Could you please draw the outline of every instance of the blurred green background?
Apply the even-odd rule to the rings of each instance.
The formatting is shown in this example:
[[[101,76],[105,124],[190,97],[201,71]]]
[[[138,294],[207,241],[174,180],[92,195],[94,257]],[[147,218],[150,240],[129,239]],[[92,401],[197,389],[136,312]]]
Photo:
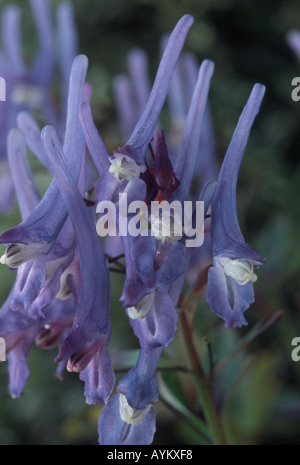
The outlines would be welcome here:
[[[74,5],[80,42],[80,51],[89,57],[88,79],[93,85],[93,113],[102,137],[110,150],[122,142],[118,132],[111,83],[115,73],[126,72],[126,55],[132,47],[141,46],[149,56],[152,79],[159,61],[159,41],[163,34],[171,30],[182,15],[188,13],[194,16],[195,21],[188,35],[185,50],[194,52],[199,61],[208,58],[216,64],[210,92],[210,100],[220,163],[224,155],[241,111],[255,82],[266,84],[267,90],[260,113],[255,123],[241,168],[238,187],[238,203],[240,226],[247,241],[268,261],[258,272],[259,281],[255,284],[256,302],[245,315],[250,324],[246,328],[230,331],[224,329],[223,324],[213,316],[204,301],[199,302],[195,323],[199,351],[207,358],[205,336],[210,337],[214,363],[227,356],[260,320],[271,317],[278,309],[286,312],[280,323],[259,335],[251,345],[221,371],[217,391],[222,398],[228,396],[224,413],[226,427],[233,443],[246,444],[300,444],[300,364],[291,360],[291,339],[300,336],[300,260],[299,236],[300,206],[299,197],[300,176],[299,157],[300,131],[300,104],[291,100],[291,78],[300,75],[300,64],[286,43],[285,35],[292,28],[300,28],[300,1],[200,0],[74,0]],[[7,364],[0,363],[0,444],[97,444],[97,421],[101,406],[86,406],[83,394],[83,384],[75,374],[67,374],[62,382],[54,378],[56,350],[44,351],[33,347],[29,359],[31,377],[24,390],[24,398],[11,400],[7,392]],[[205,444],[181,413],[174,413],[161,401],[157,407],[157,431],[154,444]],[[112,312],[113,330],[111,351],[122,351],[138,347],[118,301],[122,287],[122,278],[112,276],[113,293]],[[199,409],[188,375],[163,372],[164,382],[181,403],[182,408]],[[23,32],[26,55],[30,57],[36,44],[28,1],[19,0],[24,16]],[[16,274],[0,267],[0,302],[4,302]],[[185,352],[179,330],[169,352],[172,357],[185,364]],[[11,215],[0,218],[1,232],[18,222],[18,211],[16,206]],[[42,192],[50,179],[37,165],[35,174]],[[0,1],[1,8],[8,2]]]

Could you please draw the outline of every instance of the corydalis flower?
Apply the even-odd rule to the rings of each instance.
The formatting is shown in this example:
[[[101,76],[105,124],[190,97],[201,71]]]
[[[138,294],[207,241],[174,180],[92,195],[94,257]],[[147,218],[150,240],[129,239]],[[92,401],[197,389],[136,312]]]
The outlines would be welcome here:
[[[155,412],[153,405],[158,401],[158,389],[155,377],[157,367],[161,354],[161,348],[148,353],[141,349],[138,360],[134,368],[129,371],[126,375],[119,383],[117,389],[118,393],[112,397],[102,411],[99,420],[99,441],[101,445],[146,445],[152,442],[155,429]]]
[[[1,235],[0,238],[0,243],[10,244],[6,253],[5,261],[8,266],[15,267],[39,254],[47,254],[51,249],[67,217],[67,211],[59,190],[55,180],[54,179],[43,198],[29,216],[19,225]],[[78,113],[79,105],[83,100],[84,82],[88,64],[87,58],[83,55],[79,55],[74,60],[70,77],[70,81],[68,107],[65,136],[64,141],[64,151],[72,169],[72,173],[76,181],[78,181],[81,165],[82,155],[84,147],[83,137],[79,122]],[[48,162],[42,147],[36,154],[47,168]],[[17,256],[17,262],[13,261],[15,256]],[[13,247],[13,254],[9,253]]]
[[[40,287],[44,285],[45,277],[41,269],[43,265],[43,258],[41,257],[21,265],[18,269],[15,283],[7,299],[1,308],[0,317],[0,336],[5,339],[8,358],[9,380],[9,391],[12,397],[19,397],[29,376],[29,368],[27,362],[27,357],[34,339],[38,337],[40,346],[48,347],[52,344],[56,344],[63,342],[65,329],[71,327],[74,314],[74,300],[71,295],[68,300],[62,302],[54,299],[58,289],[54,293],[50,303],[41,315],[40,308],[32,318],[32,311],[24,312],[23,306],[32,301],[38,295]],[[12,170],[12,176],[22,218],[25,219],[32,211],[40,200],[26,156],[26,147],[24,137],[18,129],[11,129],[8,138],[8,157]],[[38,299],[40,307],[42,299],[46,300],[42,292]]]
[[[6,154],[6,138],[10,129],[15,126],[18,112],[24,110],[34,113],[38,112],[43,119],[55,125],[62,135],[66,110],[66,95],[72,61],[76,55],[77,43],[72,7],[68,2],[62,2],[57,9],[57,13],[59,48],[59,54],[64,60],[59,59],[60,64],[63,99],[64,103],[58,111],[52,97],[52,87],[54,79],[56,60],[56,47],[54,29],[52,23],[50,5],[48,0],[29,0],[38,35],[38,49],[31,63],[27,66],[24,56],[21,33],[21,10],[15,5],[10,4],[4,8],[1,19],[2,31],[2,47],[0,59],[0,75],[6,80],[6,101],[1,103],[0,126],[0,211],[5,211],[10,208],[13,198],[13,192],[12,181],[7,167]],[[62,40],[62,29],[64,36]]]
[[[105,402],[111,393],[114,383],[114,375],[107,348],[110,338],[111,329],[110,318],[110,291],[109,276],[106,261],[101,242],[98,237],[91,212],[87,208],[67,166],[62,146],[54,129],[48,125],[42,132],[42,140],[54,175],[66,205],[75,233],[80,265],[80,289],[76,311],[72,328],[62,346],[57,360],[61,361],[69,358],[69,371],[82,371],[82,378],[86,384],[86,394],[88,403]]]
[[[211,226],[213,261],[213,267],[209,268],[206,299],[211,308],[217,315],[225,320],[227,329],[247,324],[243,314],[254,300],[253,284],[257,278],[254,272],[254,268],[264,263],[257,251],[250,247],[245,241],[238,224],[236,205],[236,188],[239,169],[252,125],[261,105],[265,90],[264,86],[256,84],[241,115],[222,165],[218,178],[216,190],[212,201],[211,214]]]
[[[35,203],[35,208],[26,216],[22,215],[23,223],[1,235],[2,242],[9,244],[1,261],[11,267],[19,268],[15,291],[10,305],[13,310],[21,311],[31,317],[36,318],[43,316],[43,309],[59,294],[61,275],[73,260],[75,241],[74,233],[68,216],[66,207],[55,180],[53,180],[42,200]],[[72,173],[75,179],[79,179],[82,166],[82,160],[85,149],[83,138],[78,116],[79,105],[84,98],[90,98],[89,88],[84,82],[87,65],[87,57],[80,55],[74,59],[70,77],[68,109],[64,142],[64,149],[72,167]],[[40,129],[30,114],[23,112],[18,116],[18,124],[24,134],[27,144],[48,170],[50,166],[41,141]],[[26,157],[26,148],[18,130],[13,129],[8,139],[8,152],[13,178],[18,175],[19,170],[16,166],[16,159]],[[23,195],[18,195],[18,182],[16,182],[16,191],[20,207],[27,201],[27,192],[25,188]],[[84,186],[80,188],[85,191],[85,179]]]

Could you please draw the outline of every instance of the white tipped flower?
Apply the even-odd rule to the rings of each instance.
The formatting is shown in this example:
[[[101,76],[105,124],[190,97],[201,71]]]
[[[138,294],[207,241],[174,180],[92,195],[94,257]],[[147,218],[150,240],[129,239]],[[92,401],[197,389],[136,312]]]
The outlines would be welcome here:
[[[44,101],[44,92],[37,86],[30,85],[26,84],[18,84],[13,90],[11,94],[10,98],[13,103],[17,105],[27,105],[33,108],[40,108]]]
[[[136,425],[140,423],[145,417],[149,411],[152,405],[148,404],[145,409],[140,410],[136,410],[129,406],[129,405],[126,398],[123,394],[120,394],[119,408],[120,412],[121,419],[125,422],[132,425]]]
[[[24,263],[32,259],[37,256],[41,253],[46,253],[52,246],[48,243],[44,243],[36,242],[38,243],[22,244],[12,244],[8,246],[6,250],[4,255],[0,259],[0,263],[6,265],[11,268],[17,268]]]
[[[123,154],[116,153],[110,160],[111,165],[108,171],[113,174],[120,183],[123,179],[129,181],[135,177],[137,177],[147,169],[144,165],[139,165],[131,158]]]
[[[215,257],[216,264],[222,267],[226,275],[235,279],[240,285],[246,285],[249,281],[253,283],[257,281],[257,275],[253,271],[253,264],[249,260],[241,259],[231,259],[227,257]]]
[[[130,307],[127,309],[128,313],[128,316],[132,319],[139,319],[143,318],[147,315],[150,310],[152,306],[154,301],[155,294],[154,292],[152,293],[147,295],[135,306]]]

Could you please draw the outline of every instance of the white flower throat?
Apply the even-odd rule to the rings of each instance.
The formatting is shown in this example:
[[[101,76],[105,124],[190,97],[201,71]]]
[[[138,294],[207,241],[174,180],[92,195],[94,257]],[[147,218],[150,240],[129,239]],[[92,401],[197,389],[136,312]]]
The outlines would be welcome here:
[[[231,259],[227,257],[215,257],[215,261],[217,265],[221,266],[227,276],[231,277],[237,281],[241,285],[246,285],[249,281],[253,283],[257,281],[257,275],[253,271],[253,265],[250,260],[242,259]]]
[[[146,170],[145,166],[138,165],[133,159],[123,154],[116,153],[110,160],[111,165],[109,168],[110,173],[114,174],[115,178],[120,182],[123,180],[129,181],[135,177],[137,177]]]

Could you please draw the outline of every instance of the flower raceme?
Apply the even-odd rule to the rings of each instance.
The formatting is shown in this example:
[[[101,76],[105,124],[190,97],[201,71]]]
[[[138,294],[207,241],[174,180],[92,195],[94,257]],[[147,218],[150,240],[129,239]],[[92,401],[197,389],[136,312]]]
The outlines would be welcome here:
[[[236,209],[236,187],[239,169],[250,131],[264,94],[264,86],[256,84],[242,113],[225,157],[216,182],[205,177],[214,170],[208,167],[201,188],[196,194],[191,190],[195,172],[199,168],[198,157],[204,146],[212,146],[211,140],[204,142],[203,132],[211,129],[207,104],[214,63],[205,59],[195,74],[195,63],[190,57],[180,58],[185,39],[194,18],[185,14],[168,37],[151,91],[146,75],[147,69],[144,55],[136,51],[129,56],[129,67],[138,99],[138,111],[132,111],[126,80],[116,82],[115,90],[120,97],[119,111],[127,141],[110,155],[95,125],[89,100],[91,89],[85,82],[88,60],[81,54],[74,59],[70,75],[64,143],[53,125],[47,125],[41,132],[30,114],[22,112],[18,117],[18,128],[10,131],[7,147],[13,179],[22,217],[21,224],[2,234],[0,241],[8,246],[1,263],[18,268],[16,282],[0,313],[0,337],[4,337],[9,348],[10,389],[13,396],[20,395],[29,374],[26,360],[31,343],[35,340],[39,347],[59,346],[59,374],[66,368],[79,374],[85,385],[85,395],[88,404],[105,403],[99,421],[99,444],[148,444],[152,442],[155,429],[155,404],[158,400],[156,373],[162,354],[174,338],[178,320],[177,305],[192,258],[192,249],[202,246],[207,215],[211,217],[208,233],[211,237],[212,265],[209,269],[206,298],[213,312],[224,320],[227,328],[245,325],[244,312],[254,300],[253,285],[257,278],[254,269],[263,263],[258,253],[245,242],[238,224]],[[130,326],[141,346],[135,366],[117,383],[115,395],[111,396],[116,380],[108,348],[111,336],[109,268],[105,253],[108,237],[110,248],[122,247],[126,264],[125,284],[120,298]],[[38,196],[26,157],[26,143],[53,175],[53,180],[42,200]],[[169,142],[172,138],[156,125],[170,89],[173,112],[181,119],[180,142],[174,151]],[[88,207],[83,198],[86,188],[86,146],[99,176],[93,187],[95,201]],[[189,82],[190,105],[180,105],[173,87],[184,85],[177,72],[186,62],[192,76]],[[14,167],[19,153],[20,166]],[[125,127],[127,112],[131,115]]]

